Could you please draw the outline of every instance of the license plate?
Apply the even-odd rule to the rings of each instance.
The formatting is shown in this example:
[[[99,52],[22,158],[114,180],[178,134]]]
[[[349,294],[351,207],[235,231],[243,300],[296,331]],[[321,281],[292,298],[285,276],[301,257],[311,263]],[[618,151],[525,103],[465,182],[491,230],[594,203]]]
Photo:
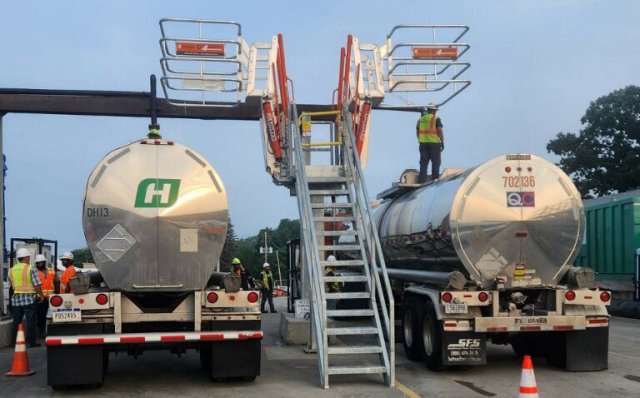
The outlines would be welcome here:
[[[445,313],[450,314],[466,314],[468,311],[468,307],[467,303],[445,303]]]
[[[66,309],[64,310],[57,310],[52,313],[52,318],[53,322],[74,322],[81,321],[81,313],[80,309]]]

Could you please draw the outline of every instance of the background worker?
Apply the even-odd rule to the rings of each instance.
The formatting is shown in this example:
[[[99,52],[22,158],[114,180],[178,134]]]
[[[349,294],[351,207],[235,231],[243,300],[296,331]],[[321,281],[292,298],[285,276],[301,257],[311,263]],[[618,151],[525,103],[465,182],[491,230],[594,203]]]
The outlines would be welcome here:
[[[49,306],[49,298],[54,292],[54,280],[55,276],[54,271],[46,267],[46,259],[43,254],[36,255],[35,263],[39,278],[42,283],[41,288],[43,296],[42,300],[36,303],[36,320],[39,336],[43,338],[46,334],[46,318]]]
[[[439,171],[441,163],[441,153],[444,149],[444,145],[443,126],[440,118],[436,116],[438,108],[435,104],[431,103],[422,111],[421,117],[418,120],[416,127],[416,134],[419,143],[420,161],[419,183],[423,183],[427,181],[427,170],[429,162],[431,160],[432,180],[438,179],[440,174]]]
[[[268,300],[271,313],[276,313],[275,307],[273,301],[274,282],[273,277],[269,263],[263,263],[263,270],[260,274],[261,290],[262,297],[261,304],[261,312],[266,314],[265,308],[265,304]]]
[[[73,264],[74,256],[71,252],[65,252],[60,258],[61,263],[66,268],[60,279],[60,293],[72,293],[70,285],[70,281],[76,274],[76,270]]]
[[[332,282],[325,282],[325,293],[340,293],[340,286],[339,282],[336,281]],[[337,305],[337,299],[327,299],[327,310],[332,310],[336,309]],[[332,266],[330,266],[325,268],[325,276],[332,277],[336,276]],[[327,257],[327,261],[336,261],[336,257],[334,255],[330,255]]]
[[[241,278],[241,287],[244,291],[249,289],[248,277],[242,264],[239,258],[234,258],[232,261],[232,272],[236,275]]]
[[[29,253],[25,248],[21,248],[16,251],[16,256],[18,263],[11,268],[9,272],[9,277],[13,293],[10,300],[13,323],[13,341],[16,341],[18,326],[22,321],[23,317],[26,319],[25,332],[25,336],[27,347],[37,347],[41,345],[36,343],[36,302],[40,300],[43,294],[41,288],[41,282],[36,270],[30,263],[31,258]]]

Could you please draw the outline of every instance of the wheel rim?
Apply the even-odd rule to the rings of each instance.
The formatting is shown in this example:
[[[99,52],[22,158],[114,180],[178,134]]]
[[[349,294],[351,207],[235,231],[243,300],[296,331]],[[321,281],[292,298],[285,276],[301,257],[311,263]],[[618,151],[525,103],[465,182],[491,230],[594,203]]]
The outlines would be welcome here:
[[[409,310],[404,312],[403,327],[404,339],[405,343],[408,347],[412,347],[413,332],[412,328],[413,318],[411,311],[410,312]]]
[[[425,352],[428,356],[432,355],[434,351],[433,342],[433,335],[432,331],[433,327],[433,322],[429,316],[425,316],[423,320],[422,334],[423,344]]]

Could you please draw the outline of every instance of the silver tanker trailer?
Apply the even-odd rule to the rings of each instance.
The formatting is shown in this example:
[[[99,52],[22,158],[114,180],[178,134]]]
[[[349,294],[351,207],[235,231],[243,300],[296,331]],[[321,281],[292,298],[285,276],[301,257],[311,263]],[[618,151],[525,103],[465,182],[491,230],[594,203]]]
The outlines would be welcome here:
[[[610,304],[610,293],[595,288],[592,270],[571,267],[582,242],[585,224],[581,199],[571,180],[556,166],[536,156],[524,154],[498,156],[472,169],[453,172],[434,182],[422,185],[411,183],[411,173],[405,173],[398,184],[379,195],[375,215],[386,264],[399,307],[406,355],[413,360],[424,360],[430,369],[439,370],[452,365],[478,365],[486,363],[486,343],[511,344],[517,353],[544,356],[553,364],[574,371],[607,369],[609,316],[604,305]]]
[[[253,380],[260,372],[261,317],[257,307],[259,295],[256,291],[242,291],[229,275],[216,272],[226,235],[228,207],[225,189],[217,173],[204,158],[192,150],[175,142],[157,139],[143,139],[112,151],[99,163],[88,179],[83,208],[83,226],[87,242],[104,282],[95,287],[82,274],[71,282],[75,293],[51,295],[52,319],[48,326],[47,338],[48,384],[55,388],[73,385],[102,385],[111,352],[124,352],[136,356],[149,349],[166,350],[179,354],[189,349],[198,350],[204,368],[212,379],[231,378]]]

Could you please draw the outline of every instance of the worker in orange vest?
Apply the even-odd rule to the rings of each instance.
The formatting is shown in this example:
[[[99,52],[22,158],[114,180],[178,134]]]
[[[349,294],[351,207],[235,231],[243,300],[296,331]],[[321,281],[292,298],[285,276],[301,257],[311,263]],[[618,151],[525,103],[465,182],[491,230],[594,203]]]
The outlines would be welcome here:
[[[36,322],[40,337],[46,336],[46,318],[49,306],[49,296],[54,293],[54,279],[55,275],[52,269],[47,268],[46,258],[43,254],[36,255],[35,263],[39,277],[42,283],[41,287],[43,295],[42,300],[36,303]]]
[[[74,256],[71,252],[65,252],[60,258],[61,263],[66,268],[60,279],[60,293],[72,293],[70,285],[70,281],[76,274],[76,270],[73,264]]]
[[[423,183],[427,181],[427,166],[431,160],[432,180],[439,179],[439,170],[441,162],[441,153],[444,149],[444,143],[443,126],[440,118],[435,115],[439,107],[431,102],[422,112],[422,114],[417,123],[416,128],[416,134],[419,143],[420,163],[419,182]]]

